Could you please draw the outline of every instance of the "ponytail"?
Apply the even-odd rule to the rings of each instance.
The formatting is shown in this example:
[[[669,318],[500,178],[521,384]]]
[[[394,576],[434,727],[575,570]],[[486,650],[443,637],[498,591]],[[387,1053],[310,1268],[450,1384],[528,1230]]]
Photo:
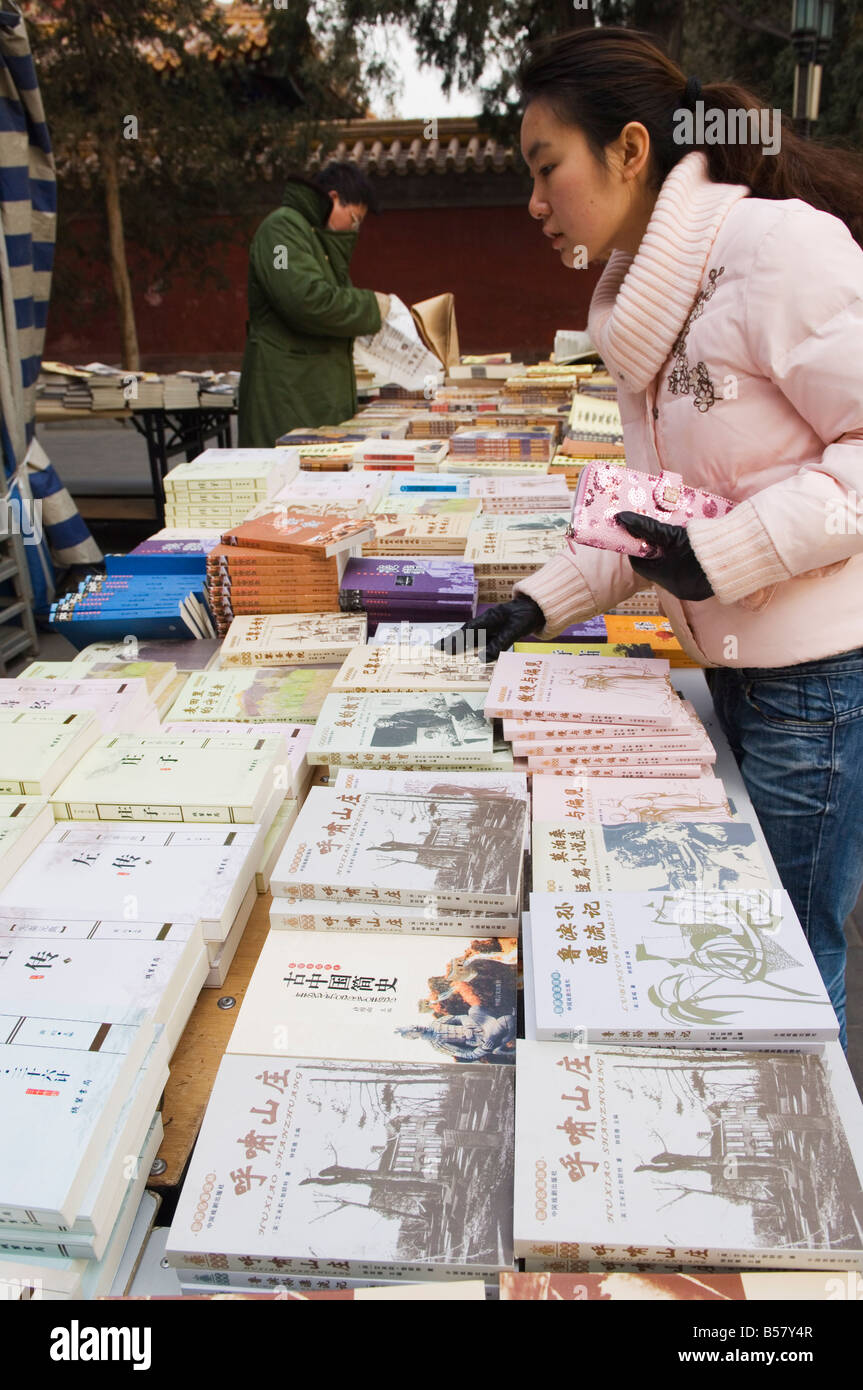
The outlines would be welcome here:
[[[649,133],[651,144],[651,180],[657,191],[672,168],[694,148],[704,151],[710,177],[713,182],[747,185],[755,197],[770,199],[797,198],[844,221],[857,243],[863,247],[863,158],[858,154],[801,139],[782,118],[779,110],[769,111],[748,89],[734,83],[696,84],[644,34],[631,28],[603,27],[579,30],[535,42],[527,49],[517,77],[524,102],[543,99],[563,123],[581,128],[595,157],[605,166],[605,150],[629,121],[640,121]],[[736,139],[715,138],[722,130],[734,130]]]

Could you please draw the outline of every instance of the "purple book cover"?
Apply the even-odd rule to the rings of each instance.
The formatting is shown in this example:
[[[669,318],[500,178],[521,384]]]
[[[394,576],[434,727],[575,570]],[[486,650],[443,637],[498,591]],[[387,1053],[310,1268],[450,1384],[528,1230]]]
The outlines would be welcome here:
[[[608,641],[606,625],[602,614],[570,626],[556,636],[554,640],[558,642],[574,640],[590,640],[604,643]],[[494,605],[486,603],[478,603],[475,616],[481,617],[484,612]],[[534,635],[521,640],[528,641],[534,641],[545,640]]]
[[[362,595],[385,594],[401,600],[416,599],[420,601],[439,596],[462,597],[469,603],[475,598],[477,585],[473,564],[461,560],[381,557],[377,559],[355,558],[348,559],[341,585],[342,593],[354,592]]]
[[[164,538],[151,538],[139,544],[130,554],[134,556],[152,556],[207,555],[220,541],[219,537],[203,537],[197,538],[178,539]]]

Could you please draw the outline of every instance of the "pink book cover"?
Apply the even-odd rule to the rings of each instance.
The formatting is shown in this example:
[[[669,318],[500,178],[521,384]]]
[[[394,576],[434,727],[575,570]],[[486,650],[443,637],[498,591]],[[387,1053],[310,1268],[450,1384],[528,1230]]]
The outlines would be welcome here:
[[[626,757],[630,759],[640,754],[660,755],[671,761],[715,761],[715,751],[707,738],[686,734],[664,737],[658,734],[652,736],[649,732],[645,737],[626,739],[582,739],[572,736],[562,739],[513,739],[512,744],[513,755],[531,757],[570,755],[584,755],[590,757]]]
[[[516,714],[583,723],[599,722],[669,727],[679,718],[676,707],[681,704],[668,679],[668,664],[664,659],[618,658],[597,659],[562,655],[533,655],[505,652],[499,656],[485,706],[486,717],[511,717]]]
[[[622,758],[593,760],[574,756],[567,758],[528,758],[528,768],[531,773],[562,776],[581,771],[594,777],[615,778],[694,778],[702,775],[703,765],[698,762],[685,762],[673,763],[660,761],[653,763],[643,760],[639,762],[628,762]]]
[[[94,713],[104,734],[157,731],[160,727],[158,711],[147,690],[146,682],[139,678],[120,680],[107,679],[65,680],[28,678],[3,680],[0,690],[0,708],[89,710]]]
[[[638,821],[691,821],[728,820],[732,815],[721,780],[710,774],[669,781],[658,778],[598,777],[574,773],[567,776],[535,775],[532,782],[532,813],[534,821],[555,821],[568,820],[609,824],[620,824]]]

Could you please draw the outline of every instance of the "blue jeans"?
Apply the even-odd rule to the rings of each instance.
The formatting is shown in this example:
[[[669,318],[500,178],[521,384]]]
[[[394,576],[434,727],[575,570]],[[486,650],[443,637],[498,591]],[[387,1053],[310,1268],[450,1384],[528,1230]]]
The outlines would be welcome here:
[[[863,647],[837,656],[781,668],[709,669],[706,674],[717,715],[731,745],[784,886],[794,904],[839,1021],[841,1043],[845,1047],[845,972],[846,948],[843,927],[863,888]]]

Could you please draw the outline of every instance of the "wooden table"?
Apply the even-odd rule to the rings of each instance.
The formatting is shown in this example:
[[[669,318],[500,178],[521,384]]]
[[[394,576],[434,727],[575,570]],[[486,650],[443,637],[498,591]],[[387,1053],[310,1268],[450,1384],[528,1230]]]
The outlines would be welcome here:
[[[170,1077],[164,1095],[162,1117],[165,1133],[158,1155],[167,1165],[165,1172],[150,1178],[148,1188],[164,1193],[179,1186],[200,1128],[218,1070],[236,1020],[248,983],[269,930],[269,910],[271,894],[258,895],[225,982],[221,987],[203,989],[170,1061]],[[237,1003],[230,1009],[218,1008],[218,999],[234,997]]]

